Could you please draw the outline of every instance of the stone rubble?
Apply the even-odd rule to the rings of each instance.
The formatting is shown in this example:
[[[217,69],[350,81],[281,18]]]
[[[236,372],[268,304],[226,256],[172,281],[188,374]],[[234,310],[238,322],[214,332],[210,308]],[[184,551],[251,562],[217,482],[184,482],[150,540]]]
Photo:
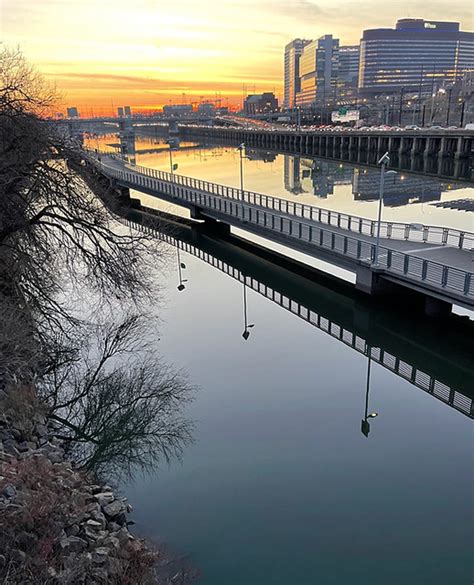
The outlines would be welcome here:
[[[125,498],[117,496],[110,486],[94,483],[94,478],[78,469],[66,459],[61,441],[54,436],[54,430],[49,429],[46,417],[37,413],[26,429],[6,415],[0,413],[0,520],[4,511],[25,513],[28,496],[27,488],[19,478],[17,471],[23,463],[41,464],[42,468],[50,471],[59,489],[65,489],[74,512],[64,518],[57,537],[52,544],[54,552],[54,563],[47,568],[52,584],[74,583],[91,585],[110,582],[122,573],[125,565],[134,553],[152,554],[145,543],[135,538],[128,530],[127,514],[133,510]],[[35,531],[35,525],[33,520],[28,526],[28,530],[21,530],[16,536],[14,546],[7,551],[0,551],[0,571],[7,562],[20,565],[26,561],[29,554],[37,545],[40,537]]]

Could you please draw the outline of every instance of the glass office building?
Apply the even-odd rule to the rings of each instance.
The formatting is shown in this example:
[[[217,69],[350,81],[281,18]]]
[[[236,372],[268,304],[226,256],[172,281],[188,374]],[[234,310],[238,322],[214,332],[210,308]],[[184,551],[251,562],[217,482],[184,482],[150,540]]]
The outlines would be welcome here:
[[[397,21],[395,29],[376,29],[364,31],[360,44],[359,89],[360,94],[368,96],[382,94],[400,92],[401,88],[418,92],[429,93],[437,87],[460,80],[464,72],[474,69],[474,32],[461,32],[459,23],[453,22],[427,21],[420,19],[402,19]]]
[[[300,57],[305,46],[309,44],[311,41],[303,39],[295,39],[286,45],[284,56],[284,99],[283,108],[291,108],[295,107],[296,94],[300,91]]]
[[[296,96],[296,106],[309,107],[319,104],[325,103],[329,100],[333,99],[338,76],[339,62],[339,39],[333,39],[332,35],[326,35],[305,46],[301,55],[300,62],[300,90]]]

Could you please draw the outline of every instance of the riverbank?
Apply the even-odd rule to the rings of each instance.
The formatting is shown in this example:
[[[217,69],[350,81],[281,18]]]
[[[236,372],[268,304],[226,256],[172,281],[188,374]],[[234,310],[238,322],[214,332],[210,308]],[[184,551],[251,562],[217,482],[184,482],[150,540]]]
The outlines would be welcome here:
[[[129,531],[129,514],[132,509],[126,498],[119,495],[109,486],[96,480],[93,474],[82,471],[66,456],[67,446],[56,434],[54,422],[49,419],[47,409],[38,400],[31,385],[2,391],[0,401],[0,516],[2,520],[0,566],[3,583],[50,583],[73,584],[86,583],[90,585],[102,583],[159,583],[156,564],[165,561],[164,556]]]

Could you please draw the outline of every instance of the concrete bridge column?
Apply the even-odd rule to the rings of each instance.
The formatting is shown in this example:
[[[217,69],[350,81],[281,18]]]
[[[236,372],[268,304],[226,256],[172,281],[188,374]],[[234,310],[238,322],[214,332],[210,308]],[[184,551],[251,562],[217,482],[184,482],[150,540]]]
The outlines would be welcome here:
[[[439,149],[438,154],[439,157],[443,157],[447,155],[447,138],[444,136],[443,136],[440,141],[440,145]]]
[[[455,158],[461,158],[464,154],[464,138],[461,136],[457,138],[457,143],[455,151]]]

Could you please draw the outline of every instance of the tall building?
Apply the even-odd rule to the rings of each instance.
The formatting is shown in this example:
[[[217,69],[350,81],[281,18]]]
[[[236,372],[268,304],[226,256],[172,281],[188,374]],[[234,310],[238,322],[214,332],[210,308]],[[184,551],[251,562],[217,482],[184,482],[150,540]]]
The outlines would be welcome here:
[[[304,46],[300,59],[300,90],[296,96],[296,106],[309,107],[327,102],[327,100],[332,99],[337,84],[339,65],[339,40],[332,37],[332,35],[326,35]]]
[[[67,110],[67,117],[70,118],[77,118],[79,117],[79,113],[77,107],[68,107]]]
[[[128,117],[130,117],[132,113],[131,112],[131,106],[126,105],[125,107],[124,105],[124,115]]]
[[[356,88],[358,85],[359,61],[359,45],[353,46],[339,46],[339,63],[338,84],[344,87],[351,87]]]
[[[371,95],[400,92],[401,88],[427,93],[445,83],[451,83],[461,78],[464,72],[474,69],[474,33],[459,31],[459,23],[451,22],[429,21],[408,18],[397,21],[395,29],[380,29],[364,30],[360,45],[359,90],[362,95]]]
[[[300,57],[304,47],[312,41],[302,39],[295,39],[286,45],[284,56],[284,97],[283,108],[293,108],[295,104],[296,93],[300,91],[300,74],[299,67]]]

